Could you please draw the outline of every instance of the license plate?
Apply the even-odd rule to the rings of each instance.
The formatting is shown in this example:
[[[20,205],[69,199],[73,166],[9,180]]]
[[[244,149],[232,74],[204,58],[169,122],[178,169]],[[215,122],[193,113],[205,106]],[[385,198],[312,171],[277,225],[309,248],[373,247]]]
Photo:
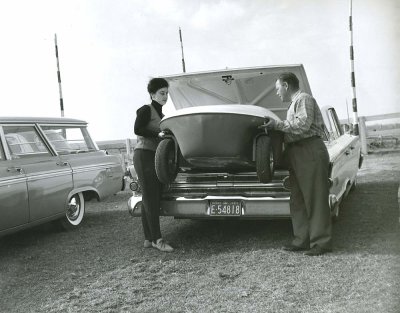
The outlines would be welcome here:
[[[239,216],[241,215],[242,207],[242,202],[238,200],[210,200],[209,203],[210,212],[210,216]]]

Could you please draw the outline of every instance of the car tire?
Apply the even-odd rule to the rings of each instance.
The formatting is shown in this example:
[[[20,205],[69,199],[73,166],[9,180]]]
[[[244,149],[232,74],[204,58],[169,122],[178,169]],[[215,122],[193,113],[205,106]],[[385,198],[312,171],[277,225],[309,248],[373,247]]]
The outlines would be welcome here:
[[[267,183],[271,181],[273,176],[274,166],[274,162],[273,153],[271,145],[271,141],[270,137],[266,136],[259,136],[256,140],[256,167],[257,175],[261,183]]]
[[[355,191],[357,188],[357,179],[355,176],[355,178],[351,185],[350,190],[351,191]]]
[[[331,218],[332,222],[333,223],[337,223],[339,219],[340,211],[340,201],[335,205],[335,209],[333,210]]]
[[[166,138],[161,141],[157,148],[155,156],[155,167],[157,176],[161,183],[168,184],[174,181],[177,175],[178,169],[178,165],[176,161],[176,157],[175,155],[176,151],[175,146],[175,141],[170,138]]]
[[[84,216],[85,210],[85,202],[84,197],[82,191],[71,196],[69,200],[68,199],[67,209],[65,215],[65,216],[61,221],[61,225],[62,225],[64,229],[72,229],[77,227],[82,221]]]

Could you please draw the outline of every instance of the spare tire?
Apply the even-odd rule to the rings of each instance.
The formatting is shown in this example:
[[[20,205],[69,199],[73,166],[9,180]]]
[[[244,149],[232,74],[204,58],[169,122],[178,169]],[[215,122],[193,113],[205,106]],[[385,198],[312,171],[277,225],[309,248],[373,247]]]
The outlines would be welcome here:
[[[267,183],[271,181],[273,176],[274,166],[273,153],[271,145],[271,138],[267,136],[259,136],[256,140],[256,153],[255,158],[257,175],[261,183]]]
[[[155,158],[155,165],[156,173],[160,182],[164,184],[168,184],[174,181],[177,175],[178,169],[177,159],[175,155],[176,153],[175,145],[175,141],[171,138],[166,138],[161,141],[158,146],[156,151]]]

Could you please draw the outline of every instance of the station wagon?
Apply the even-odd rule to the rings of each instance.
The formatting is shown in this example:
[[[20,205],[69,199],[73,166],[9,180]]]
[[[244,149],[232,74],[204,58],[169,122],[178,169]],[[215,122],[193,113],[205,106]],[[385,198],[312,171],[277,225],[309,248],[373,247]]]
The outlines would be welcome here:
[[[109,155],[104,151],[100,150],[90,136],[85,121],[68,118],[53,118],[1,117],[0,122],[0,235],[2,235],[52,220],[58,220],[67,228],[74,228],[82,222],[85,211],[85,202],[91,199],[100,200],[121,190],[124,185],[124,170],[119,156]]]

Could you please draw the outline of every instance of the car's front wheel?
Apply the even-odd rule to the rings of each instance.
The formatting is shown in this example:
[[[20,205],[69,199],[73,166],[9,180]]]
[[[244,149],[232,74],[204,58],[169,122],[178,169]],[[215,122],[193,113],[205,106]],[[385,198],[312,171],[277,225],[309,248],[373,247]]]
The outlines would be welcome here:
[[[68,202],[65,216],[61,221],[62,226],[66,229],[69,229],[77,227],[82,221],[84,216],[85,210],[85,202],[84,197],[82,191],[71,196]]]

